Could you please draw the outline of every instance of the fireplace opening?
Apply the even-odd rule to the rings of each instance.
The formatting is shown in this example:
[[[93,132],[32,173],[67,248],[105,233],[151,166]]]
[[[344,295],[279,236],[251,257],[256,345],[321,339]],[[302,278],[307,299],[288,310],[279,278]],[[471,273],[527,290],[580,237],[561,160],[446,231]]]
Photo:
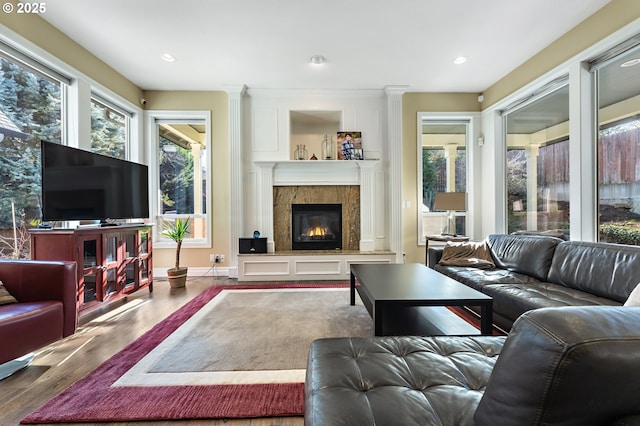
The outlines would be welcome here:
[[[292,250],[319,250],[342,249],[342,204],[292,204]]]

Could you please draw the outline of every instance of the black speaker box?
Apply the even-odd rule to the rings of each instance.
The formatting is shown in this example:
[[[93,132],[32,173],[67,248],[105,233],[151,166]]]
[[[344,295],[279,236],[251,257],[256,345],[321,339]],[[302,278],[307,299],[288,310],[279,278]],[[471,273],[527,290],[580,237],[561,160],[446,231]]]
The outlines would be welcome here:
[[[242,254],[267,253],[267,238],[239,238],[239,253]]]

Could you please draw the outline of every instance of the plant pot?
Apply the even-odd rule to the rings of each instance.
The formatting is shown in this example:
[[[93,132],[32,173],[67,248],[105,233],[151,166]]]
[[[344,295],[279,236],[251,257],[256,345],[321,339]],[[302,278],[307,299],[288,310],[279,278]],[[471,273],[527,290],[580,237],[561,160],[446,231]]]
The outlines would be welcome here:
[[[187,267],[181,268],[172,268],[167,270],[168,279],[171,288],[178,288],[185,287],[186,283],[187,275]]]

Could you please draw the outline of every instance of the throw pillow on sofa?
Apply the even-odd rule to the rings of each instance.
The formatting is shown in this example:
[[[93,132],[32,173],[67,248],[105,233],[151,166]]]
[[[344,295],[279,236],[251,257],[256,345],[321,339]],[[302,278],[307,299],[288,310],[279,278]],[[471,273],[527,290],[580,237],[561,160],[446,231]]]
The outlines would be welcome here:
[[[640,282],[633,290],[624,304],[624,306],[636,306],[636,307],[640,306]]]
[[[495,267],[495,266],[486,241],[481,242],[448,242],[443,249],[442,256],[438,263],[447,266],[457,266],[474,267],[484,269],[490,269]]]
[[[0,305],[10,304],[13,303],[17,303],[17,301],[8,291],[4,286],[1,280],[0,282]]]

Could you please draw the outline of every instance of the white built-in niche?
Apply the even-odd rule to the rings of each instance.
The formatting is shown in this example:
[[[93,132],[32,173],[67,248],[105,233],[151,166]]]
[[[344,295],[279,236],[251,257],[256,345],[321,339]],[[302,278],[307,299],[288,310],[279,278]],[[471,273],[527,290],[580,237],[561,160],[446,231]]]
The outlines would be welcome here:
[[[331,160],[337,158],[336,134],[341,130],[342,116],[342,111],[322,111],[294,110],[290,112],[290,159],[298,160],[296,150],[300,145],[306,147],[306,154],[303,159],[309,160],[314,155],[319,160]],[[329,142],[328,146],[324,144],[325,136]]]

